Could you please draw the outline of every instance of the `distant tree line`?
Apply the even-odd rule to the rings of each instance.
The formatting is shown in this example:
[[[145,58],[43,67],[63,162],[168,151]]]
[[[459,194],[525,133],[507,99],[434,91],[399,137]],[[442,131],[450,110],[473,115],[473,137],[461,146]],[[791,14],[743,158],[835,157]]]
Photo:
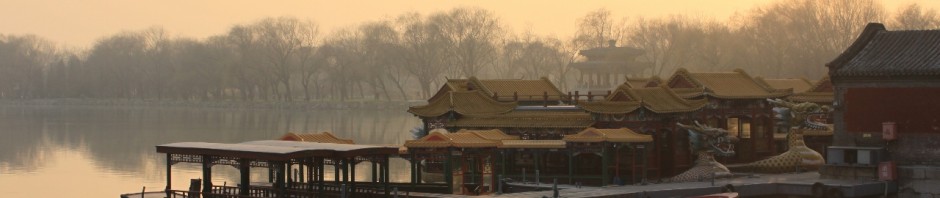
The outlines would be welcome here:
[[[410,100],[426,98],[448,78],[478,77],[534,79],[545,76],[566,91],[578,74],[568,63],[580,60],[578,50],[606,46],[609,40],[617,40],[620,44],[645,50],[639,61],[649,61],[654,67],[636,76],[666,76],[681,66],[696,71],[728,71],[739,67],[757,76],[778,77],[803,77],[813,80],[825,74],[824,64],[845,50],[869,21],[882,21],[892,29],[934,29],[940,27],[940,17],[935,9],[925,9],[914,3],[889,13],[878,1],[833,0],[829,1],[801,0],[785,0],[762,6],[734,16],[726,22],[683,15],[654,18],[615,18],[610,11],[618,8],[601,9],[588,13],[578,20],[577,31],[572,38],[565,40],[528,31],[512,33],[492,11],[473,8],[458,8],[426,15],[406,13],[390,19],[367,22],[324,34],[314,22],[289,17],[267,18],[252,23],[234,25],[226,33],[202,39],[174,37],[159,27],[119,33],[101,38],[88,50],[66,50],[36,35],[0,35],[0,99],[66,98],[221,100],[270,101],[353,100]]]

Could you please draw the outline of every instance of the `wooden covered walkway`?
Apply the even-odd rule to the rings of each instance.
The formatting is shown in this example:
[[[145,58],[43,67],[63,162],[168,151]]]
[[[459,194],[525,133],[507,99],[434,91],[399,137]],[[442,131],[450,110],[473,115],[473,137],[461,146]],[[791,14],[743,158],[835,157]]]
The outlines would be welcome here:
[[[157,152],[167,154],[167,183],[163,197],[189,197],[193,195],[201,195],[211,197],[358,197],[389,196],[389,157],[398,154],[399,148],[395,147],[290,141],[265,140],[231,144],[223,143],[185,142],[165,144],[156,147]],[[202,164],[202,185],[196,185],[187,190],[171,189],[171,169],[173,165],[181,162]],[[213,165],[230,165],[238,168],[240,172],[240,183],[236,186],[217,186],[211,183]],[[356,176],[355,165],[366,161],[372,162],[375,175],[370,182],[355,182]],[[270,169],[269,179],[273,185],[250,185],[250,171],[252,167]],[[332,165],[336,173],[332,182],[325,181],[324,172],[327,165]],[[291,167],[297,167],[299,178],[289,179]]]

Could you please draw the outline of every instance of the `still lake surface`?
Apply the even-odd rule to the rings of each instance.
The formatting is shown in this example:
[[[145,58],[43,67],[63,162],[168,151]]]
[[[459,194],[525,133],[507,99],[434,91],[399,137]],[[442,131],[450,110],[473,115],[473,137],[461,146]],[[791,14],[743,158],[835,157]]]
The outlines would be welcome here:
[[[358,144],[401,144],[412,137],[408,130],[420,125],[420,120],[403,110],[329,110],[293,111],[258,109],[240,109],[236,110],[203,108],[160,107],[32,106],[0,106],[0,197],[118,197],[121,193],[140,192],[144,186],[147,191],[159,191],[165,188],[166,180],[165,155],[156,153],[155,145],[185,141],[233,143],[255,140],[275,139],[288,132],[312,132],[329,131],[342,138],[352,139]],[[181,163],[172,166],[173,189],[188,189],[189,179],[201,178],[200,165]],[[217,165],[213,167],[213,184],[235,186],[238,182],[238,171],[232,166]],[[390,173],[392,182],[406,182],[410,180],[407,163],[400,159],[393,159]],[[252,168],[252,182],[267,182],[267,169]],[[364,180],[371,177],[368,162],[357,167],[357,179]],[[332,169],[327,168],[327,178],[332,178]]]

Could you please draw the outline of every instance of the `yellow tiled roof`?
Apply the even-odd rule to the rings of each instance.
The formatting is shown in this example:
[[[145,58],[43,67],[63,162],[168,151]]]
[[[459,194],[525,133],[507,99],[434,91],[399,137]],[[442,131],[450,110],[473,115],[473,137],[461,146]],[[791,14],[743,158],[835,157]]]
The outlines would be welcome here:
[[[627,128],[611,129],[598,129],[591,127],[593,128],[588,128],[574,135],[564,135],[563,140],[567,142],[603,142],[605,141],[610,142],[633,143],[648,142],[652,142],[653,140],[652,136],[637,133]]]
[[[691,73],[681,67],[667,82],[672,82],[678,78],[682,78],[686,79],[696,87],[705,89],[705,94],[718,98],[731,99],[746,99],[769,98],[774,98],[783,97],[792,94],[792,90],[778,90],[767,86],[758,82],[752,77],[742,70],[737,69],[733,72],[697,73]]]
[[[551,81],[544,77],[537,80],[507,79],[490,79],[482,80],[475,77],[471,77],[467,79],[452,79],[448,80],[448,86],[454,89],[462,91],[481,90],[487,96],[497,96],[497,100],[502,101],[512,101],[514,97],[520,101],[544,101],[547,93],[548,100],[558,101],[559,100],[567,100],[567,95],[558,89]]]
[[[290,132],[277,139],[282,140],[300,141],[307,142],[327,143],[344,144],[354,144],[354,141],[349,139],[342,139],[335,136],[331,132],[311,133],[296,133]]]
[[[562,140],[502,140],[502,144],[497,148],[535,148],[550,149],[554,148],[557,149],[566,148],[566,142]]]
[[[794,93],[799,93],[807,91],[813,86],[813,83],[806,79],[802,78],[797,78],[775,79],[767,79],[760,77],[756,77],[756,81],[764,83],[768,86],[775,89],[792,89]]]
[[[447,147],[468,148],[474,148],[497,147],[500,143],[497,141],[487,140],[473,133],[450,133],[432,132],[418,140],[406,140],[404,146],[410,148],[443,148]]]
[[[830,92],[805,92],[803,93],[799,93],[789,96],[788,99],[795,102],[803,102],[824,103],[832,103],[834,100],[834,93]]]
[[[466,128],[558,128],[587,128],[595,123],[588,113],[581,111],[561,112],[539,111],[514,111],[506,114],[490,115],[476,115],[464,116],[452,122],[447,123],[447,127]]]
[[[450,91],[438,97],[432,98],[428,105],[410,107],[407,111],[418,116],[429,117],[433,117],[442,115],[452,110],[462,115],[485,115],[506,113],[511,111],[516,107],[516,103],[512,102],[500,102],[496,101],[491,98],[484,95],[479,91]]]
[[[497,141],[506,140],[517,140],[521,138],[519,137],[506,134],[500,130],[499,129],[481,130],[475,130],[461,129],[456,133],[472,133],[477,135],[484,139],[489,140]]]
[[[607,114],[623,114],[631,112],[637,109],[642,106],[640,102],[636,101],[620,102],[622,101],[600,101],[596,102],[581,102],[577,105],[586,111],[594,113]]]
[[[629,88],[629,86],[620,86],[606,99],[609,101],[595,102],[584,102],[579,105],[587,111],[595,113],[617,114],[628,113],[642,106],[643,107],[657,113],[664,113],[687,112],[694,111],[702,108],[708,101],[704,99],[696,100],[691,100],[685,99],[665,86],[653,87]]]
[[[794,94],[787,98],[791,100],[797,102],[803,102],[826,103],[832,103],[834,100],[834,94],[832,88],[831,80],[828,75],[812,84],[808,91]]]

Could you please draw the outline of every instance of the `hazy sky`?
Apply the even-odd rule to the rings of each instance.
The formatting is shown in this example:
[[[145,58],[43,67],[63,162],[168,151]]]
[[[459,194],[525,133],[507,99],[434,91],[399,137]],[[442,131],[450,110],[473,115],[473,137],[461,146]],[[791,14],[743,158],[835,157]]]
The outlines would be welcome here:
[[[528,29],[539,35],[554,35],[565,39],[575,32],[576,20],[591,11],[604,7],[611,10],[616,19],[626,16],[658,17],[673,14],[685,14],[725,20],[736,12],[744,12],[756,6],[767,4],[773,0],[594,0],[562,1],[532,0],[425,0],[403,1],[381,0],[334,0],[330,1],[310,0],[259,1],[239,0],[0,0],[0,34],[35,34],[57,43],[72,47],[88,47],[100,38],[127,30],[139,30],[154,26],[162,26],[174,36],[202,38],[223,33],[234,24],[250,23],[265,17],[290,16],[312,20],[321,25],[321,32],[326,33],[338,28],[353,26],[361,22],[393,17],[406,12],[417,12],[425,14],[463,6],[476,7],[494,11],[501,18],[503,23],[518,32]],[[928,8],[940,9],[940,0],[893,0],[883,2],[889,11],[893,11],[900,5],[916,2]]]

